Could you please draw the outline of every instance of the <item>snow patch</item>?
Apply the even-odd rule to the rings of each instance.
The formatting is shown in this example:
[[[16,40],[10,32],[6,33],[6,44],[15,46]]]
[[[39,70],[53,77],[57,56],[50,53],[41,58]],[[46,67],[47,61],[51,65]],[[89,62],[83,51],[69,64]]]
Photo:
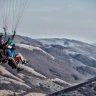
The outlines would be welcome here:
[[[96,59],[94,57],[90,56],[88,56],[89,58],[95,60],[96,62]]]
[[[63,51],[68,55],[76,55],[77,53],[73,51],[65,50]]]
[[[46,52],[40,48],[38,47],[31,46],[29,45],[16,43],[16,46],[18,46],[22,48],[24,48],[30,50],[37,50],[41,51],[45,54],[49,56],[52,60],[55,60],[55,57]]]
[[[7,74],[7,75],[11,76],[16,79],[22,82],[25,82],[19,78],[15,76],[4,68],[5,67],[0,66],[0,73],[3,75]]]
[[[65,84],[69,84],[67,85],[71,86],[71,84],[65,81],[58,78],[54,78],[56,79],[50,79],[51,81],[56,82],[62,83]]]
[[[34,92],[30,93],[29,93],[23,96],[46,96],[46,94],[41,93],[37,93]]]
[[[10,79],[12,78],[2,77],[2,79],[0,79],[0,84],[2,82],[3,83],[7,83],[7,85],[10,81],[10,83],[14,83],[18,85],[23,85],[27,87],[28,88],[32,88],[27,85],[23,83],[16,80]],[[6,81],[5,82],[5,80],[6,80]]]
[[[23,68],[29,72],[30,72],[35,75],[38,76],[39,76],[45,79],[46,77],[43,75],[35,71],[34,69],[27,66],[20,65],[23,67]]]
[[[74,62],[73,59],[68,59],[73,63]]]
[[[2,80],[4,81],[0,81],[0,84],[4,83],[5,84],[10,84],[10,82],[8,81]],[[0,78],[0,80],[1,80],[1,79]]]
[[[8,96],[13,95],[14,92],[13,92],[9,90],[0,90],[0,96]]]

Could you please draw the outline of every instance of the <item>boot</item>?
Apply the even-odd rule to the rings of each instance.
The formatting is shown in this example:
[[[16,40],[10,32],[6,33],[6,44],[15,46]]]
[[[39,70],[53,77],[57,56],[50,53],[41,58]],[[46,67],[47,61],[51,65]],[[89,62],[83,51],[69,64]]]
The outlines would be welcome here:
[[[30,60],[24,60],[23,59],[22,64],[28,64]]]

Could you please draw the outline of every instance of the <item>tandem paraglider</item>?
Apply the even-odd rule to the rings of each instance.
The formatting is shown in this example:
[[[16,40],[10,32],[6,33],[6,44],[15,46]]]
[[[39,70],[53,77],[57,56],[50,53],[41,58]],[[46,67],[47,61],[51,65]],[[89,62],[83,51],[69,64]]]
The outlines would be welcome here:
[[[16,34],[16,31],[18,27],[19,23],[23,16],[27,8],[30,1],[31,0],[0,0],[0,2],[1,14],[0,14],[2,18],[1,17],[2,21],[2,27],[4,32],[1,32],[0,35],[0,64],[2,64],[6,63],[14,69],[14,68],[18,70],[16,71],[21,71],[24,69],[22,68],[21,68],[17,65],[19,65],[19,61],[21,61],[23,65],[24,64],[28,64],[29,62],[29,60],[27,60],[19,53],[15,53],[15,51],[16,47],[14,42],[13,41],[14,38]],[[11,27],[12,34],[11,36],[7,36],[7,34],[9,26]],[[11,17],[11,21],[9,23],[9,21]]]

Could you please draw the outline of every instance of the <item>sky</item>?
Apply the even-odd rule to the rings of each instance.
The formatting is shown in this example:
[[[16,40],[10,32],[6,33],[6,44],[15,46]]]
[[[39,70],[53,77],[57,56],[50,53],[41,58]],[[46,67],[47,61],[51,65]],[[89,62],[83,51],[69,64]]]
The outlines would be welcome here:
[[[28,36],[34,39],[37,38],[65,38],[78,40],[83,41],[89,43],[96,43],[96,0],[31,0],[26,12],[25,14],[24,12],[24,16],[23,18],[20,22],[19,26],[17,29],[17,34],[23,35],[24,36]]]

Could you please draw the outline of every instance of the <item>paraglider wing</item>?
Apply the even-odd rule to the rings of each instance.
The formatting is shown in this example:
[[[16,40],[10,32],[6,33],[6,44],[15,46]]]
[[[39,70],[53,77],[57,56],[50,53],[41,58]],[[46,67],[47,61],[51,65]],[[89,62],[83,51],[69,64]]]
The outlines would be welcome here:
[[[25,12],[26,12],[26,10],[31,0],[0,0],[0,5],[1,13],[2,27],[4,31],[5,35],[5,39],[7,37],[7,33],[9,26],[10,28],[13,33],[11,34],[13,34],[12,41],[16,33],[16,29],[18,28],[20,21],[23,17]]]

